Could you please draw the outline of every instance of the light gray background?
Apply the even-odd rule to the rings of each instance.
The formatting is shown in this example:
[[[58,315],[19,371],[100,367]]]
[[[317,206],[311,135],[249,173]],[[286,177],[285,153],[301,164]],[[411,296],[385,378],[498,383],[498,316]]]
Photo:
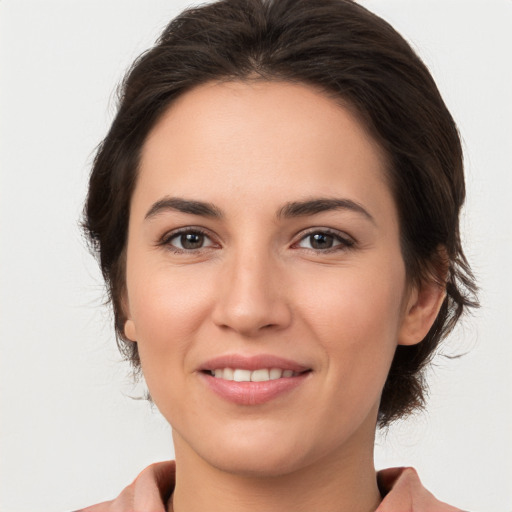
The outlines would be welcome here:
[[[114,88],[131,61],[151,44],[168,21],[190,2],[166,0],[45,0],[2,0],[0,4],[1,126],[0,223],[0,388],[1,392],[0,447],[0,511],[5,512],[68,511],[113,497],[149,463],[173,457],[169,428],[159,414],[143,401],[130,398],[142,394],[131,386],[126,364],[121,363],[115,346],[108,309],[103,307],[102,282],[94,260],[87,254],[77,226],[94,148],[104,135],[114,113]],[[437,357],[431,377],[431,397],[427,413],[392,428],[386,436],[379,436],[376,457],[377,466],[414,465],[425,483],[440,499],[473,511],[512,511],[512,276],[511,179],[512,103],[512,2],[508,0],[370,0],[361,2],[391,22],[415,46],[432,71],[448,105],[459,124],[466,151],[468,198],[463,224],[468,256],[480,281],[482,309],[458,329],[445,345],[446,354],[469,353],[458,360]]]

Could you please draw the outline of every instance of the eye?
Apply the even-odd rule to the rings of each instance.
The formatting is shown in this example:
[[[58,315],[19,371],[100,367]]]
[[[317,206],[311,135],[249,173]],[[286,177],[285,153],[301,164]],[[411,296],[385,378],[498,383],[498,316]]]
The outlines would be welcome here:
[[[326,230],[318,231],[311,232],[302,237],[296,245],[301,248],[310,249],[317,251],[342,250],[353,246],[355,242],[347,237],[340,236],[342,235]]]
[[[169,246],[179,251],[192,251],[209,247],[214,245],[211,239],[204,233],[198,230],[187,229],[179,232],[170,233],[162,240],[162,244]]]

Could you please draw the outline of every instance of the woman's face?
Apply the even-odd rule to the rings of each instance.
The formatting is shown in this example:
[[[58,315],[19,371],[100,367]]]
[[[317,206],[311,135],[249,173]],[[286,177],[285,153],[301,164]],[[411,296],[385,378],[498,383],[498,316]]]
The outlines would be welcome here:
[[[383,153],[350,112],[308,86],[285,83],[208,83],[178,98],[151,132],[144,146],[138,180],[131,205],[127,254],[126,336],[137,342],[143,370],[152,398],[172,426],[177,453],[193,453],[217,467],[247,474],[281,474],[323,460],[371,451],[379,399],[397,343],[400,342],[410,299],[400,247],[397,211],[385,177]]]

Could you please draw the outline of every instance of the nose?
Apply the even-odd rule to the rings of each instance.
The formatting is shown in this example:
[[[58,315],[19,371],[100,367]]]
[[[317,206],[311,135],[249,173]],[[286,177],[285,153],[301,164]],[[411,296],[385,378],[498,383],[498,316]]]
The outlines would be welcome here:
[[[285,287],[283,286],[282,263],[277,261],[269,254],[253,252],[249,254],[246,252],[224,262],[224,267],[219,274],[219,283],[217,300],[212,313],[213,322],[222,329],[234,331],[245,337],[258,337],[264,333],[284,329],[290,325],[292,317],[290,306],[287,300]]]

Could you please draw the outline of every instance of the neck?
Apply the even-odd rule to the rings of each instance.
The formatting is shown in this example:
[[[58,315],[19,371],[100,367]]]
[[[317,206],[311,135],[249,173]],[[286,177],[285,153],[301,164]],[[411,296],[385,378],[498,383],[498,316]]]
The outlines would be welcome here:
[[[252,512],[264,510],[268,512],[280,512],[287,510],[298,512],[308,512],[318,510],[325,512],[374,512],[379,505],[381,498],[378,490],[373,462],[373,442],[362,451],[360,443],[355,443],[353,447],[345,446],[344,453],[332,453],[315,461],[309,465],[282,475],[262,476],[250,476],[231,473],[215,466],[198,456],[179,435],[174,431],[176,459],[176,485],[173,497],[173,512],[223,512],[235,510],[239,512]]]

